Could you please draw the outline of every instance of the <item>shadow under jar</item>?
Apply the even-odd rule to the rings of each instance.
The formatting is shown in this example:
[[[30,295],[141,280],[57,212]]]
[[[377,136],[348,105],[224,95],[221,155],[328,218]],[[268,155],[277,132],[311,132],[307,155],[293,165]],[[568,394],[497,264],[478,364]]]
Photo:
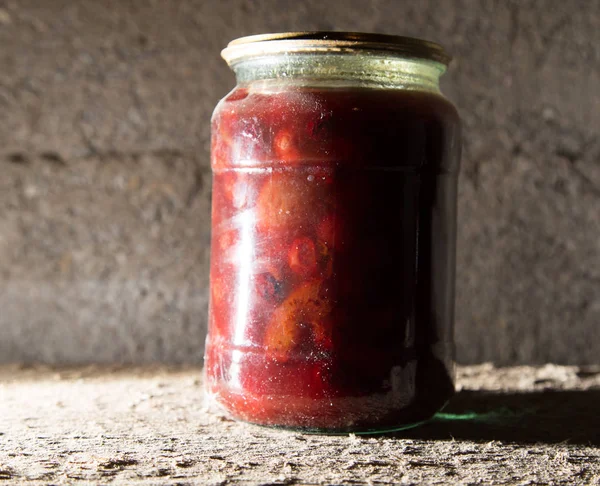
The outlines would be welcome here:
[[[212,162],[213,178],[211,292],[205,362],[207,401],[232,417],[256,424],[327,433],[390,431],[412,426],[429,419],[454,393],[453,334],[457,183],[460,153],[460,125],[455,107],[439,92],[439,79],[450,60],[440,46],[422,40],[372,34],[314,32],[252,36],[231,42],[222,54],[236,74],[238,85],[217,105],[212,118]]]

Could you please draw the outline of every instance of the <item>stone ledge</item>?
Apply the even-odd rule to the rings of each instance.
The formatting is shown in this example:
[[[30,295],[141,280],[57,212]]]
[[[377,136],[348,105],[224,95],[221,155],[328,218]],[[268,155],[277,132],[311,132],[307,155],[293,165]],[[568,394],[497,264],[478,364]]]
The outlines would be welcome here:
[[[197,368],[137,367],[105,367],[61,368],[10,366],[0,367],[0,480],[30,484],[65,484],[70,483],[153,484],[470,484],[482,482],[490,484],[600,484],[600,367],[565,367],[559,366],[499,368],[487,364],[458,368],[458,395],[436,419],[420,428],[382,436],[320,436],[276,431],[220,419],[207,413],[202,406],[201,370]]]

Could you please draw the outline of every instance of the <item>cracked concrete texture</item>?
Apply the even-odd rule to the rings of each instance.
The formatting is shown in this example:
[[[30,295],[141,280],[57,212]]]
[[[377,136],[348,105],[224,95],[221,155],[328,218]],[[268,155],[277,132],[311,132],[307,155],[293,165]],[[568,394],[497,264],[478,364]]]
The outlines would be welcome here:
[[[71,367],[67,369],[0,365],[0,433],[0,477],[11,484],[34,485],[104,484],[219,485],[388,485],[409,484],[480,485],[600,485],[600,419],[597,412],[600,401],[600,367],[525,366],[498,369],[488,364],[457,368],[459,392],[439,416],[415,429],[380,435],[310,435],[253,426],[210,414],[203,405],[203,389],[199,368],[135,367]]]
[[[600,302],[597,297],[600,280],[600,63],[600,1],[499,2],[467,0],[408,2],[385,0],[331,2],[245,1],[202,2],[25,0],[0,2],[0,361],[37,360],[50,362],[167,361],[200,361],[206,318],[210,180],[208,166],[209,115],[217,101],[233,86],[233,78],[218,52],[232,38],[258,32],[315,29],[376,31],[429,38],[443,43],[456,58],[443,82],[444,91],[458,105],[464,124],[464,152],[459,204],[460,209],[456,338],[459,362],[534,363],[548,361],[575,364],[594,363],[600,350]]]

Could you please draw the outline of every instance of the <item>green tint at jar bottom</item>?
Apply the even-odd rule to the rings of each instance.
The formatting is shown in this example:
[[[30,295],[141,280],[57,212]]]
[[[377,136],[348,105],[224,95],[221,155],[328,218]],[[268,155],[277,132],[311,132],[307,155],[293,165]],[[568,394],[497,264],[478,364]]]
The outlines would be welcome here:
[[[431,421],[431,419],[423,421],[391,428],[374,429],[350,431],[340,431],[325,429],[315,429],[293,428],[278,426],[267,426],[254,424],[247,422],[251,425],[254,425],[258,427],[264,427],[272,429],[289,431],[303,433],[311,435],[326,435],[337,436],[353,434],[358,435],[374,435],[387,434],[412,429],[420,426]]]

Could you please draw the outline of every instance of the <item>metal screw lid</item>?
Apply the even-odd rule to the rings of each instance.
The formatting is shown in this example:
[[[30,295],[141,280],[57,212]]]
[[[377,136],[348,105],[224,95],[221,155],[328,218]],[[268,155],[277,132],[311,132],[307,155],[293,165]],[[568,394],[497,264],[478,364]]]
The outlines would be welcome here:
[[[268,55],[288,53],[324,53],[324,52],[357,54],[362,53],[384,53],[388,55],[428,60],[448,65],[452,57],[440,45],[430,41],[408,37],[370,33],[314,31],[312,32],[290,32],[253,35],[239,38],[231,41],[221,54],[228,64],[232,65],[243,59]]]

